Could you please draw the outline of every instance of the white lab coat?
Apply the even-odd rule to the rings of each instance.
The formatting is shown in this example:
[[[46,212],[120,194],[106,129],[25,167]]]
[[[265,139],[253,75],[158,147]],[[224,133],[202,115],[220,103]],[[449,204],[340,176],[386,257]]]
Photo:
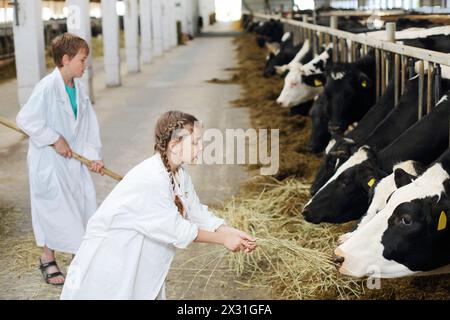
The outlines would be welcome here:
[[[214,231],[225,222],[208,211],[208,207],[200,203],[190,177],[182,167],[178,171],[175,191],[181,199],[185,208],[184,217],[179,213],[174,201],[175,194],[171,185],[169,175],[165,168],[160,155],[156,154],[133,168],[106,198],[89,222],[84,240],[68,271],[60,299],[164,299],[164,285],[176,248],[185,248],[197,237],[198,229]]]
[[[28,154],[28,161],[31,207],[33,229],[37,245],[42,246],[46,245],[53,250],[75,254],[79,247],[83,238],[88,219],[92,216],[97,207],[95,189],[88,168],[75,159],[67,159],[59,155],[50,145],[54,143],[60,135],[65,138],[72,150],[91,160],[101,160],[101,142],[98,123],[95,113],[89,99],[80,81],[75,79],[75,84],[77,97],[78,113],[77,120],[74,115],[61,73],[57,68],[52,73],[41,80],[35,88],[30,98],[17,115],[16,121],[18,126],[30,136]]]

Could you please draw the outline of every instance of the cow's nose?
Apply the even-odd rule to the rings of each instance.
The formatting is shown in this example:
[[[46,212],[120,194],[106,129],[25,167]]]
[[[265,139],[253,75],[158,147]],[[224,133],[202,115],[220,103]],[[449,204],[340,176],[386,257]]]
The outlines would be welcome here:
[[[305,221],[311,223],[316,224],[318,223],[312,214],[309,208],[307,207],[305,207],[302,212],[303,216]]]
[[[342,265],[345,259],[343,256],[341,256],[334,254],[332,260],[333,263],[338,270]]]

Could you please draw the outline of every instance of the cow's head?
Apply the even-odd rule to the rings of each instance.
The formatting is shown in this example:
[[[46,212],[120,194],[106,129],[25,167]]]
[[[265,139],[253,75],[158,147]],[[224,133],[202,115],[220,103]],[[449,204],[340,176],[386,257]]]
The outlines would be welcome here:
[[[313,99],[318,94],[322,92],[325,81],[325,77],[322,73],[306,75],[302,65],[299,63],[289,66],[289,71],[285,78],[283,90],[277,100],[277,103],[284,107],[289,107],[300,104]]]
[[[334,65],[331,69],[326,72],[327,76],[324,92],[329,102],[329,107],[328,112],[330,117],[329,128],[331,134],[340,134],[344,132],[351,123],[359,120],[358,118],[363,114],[362,110],[356,110],[361,103],[361,97],[367,96],[371,89],[372,83],[366,74],[350,64],[339,63]]]
[[[340,166],[348,160],[353,153],[357,151],[358,147],[354,141],[350,139],[338,137],[329,143],[335,142],[331,147],[327,147],[326,151],[311,187],[311,195],[313,195],[330,179]]]
[[[263,76],[266,77],[272,76],[276,74],[276,70],[275,67],[283,65],[289,62],[292,57],[291,58],[291,53],[286,50],[284,50],[278,49],[278,50],[274,52],[270,59],[266,61],[266,65],[263,72]]]
[[[303,210],[303,214],[306,221],[313,223],[319,223],[323,222],[334,223],[343,223],[360,218],[368,210],[368,192],[375,182],[387,174],[377,168],[377,163],[375,154],[367,147],[362,147],[344,163],[328,181],[313,197],[305,206]]]
[[[450,200],[445,195],[440,198],[436,196],[423,199],[416,199],[410,202],[403,203],[396,207],[392,215],[388,221],[388,227],[382,236],[382,245],[384,246],[383,257],[389,260],[393,260],[408,267],[411,271],[427,271],[439,268],[444,265],[450,264],[450,233],[447,227],[447,218],[450,218]]]
[[[378,277],[397,277],[410,275],[416,272],[434,270],[443,266],[450,264],[450,234],[447,223],[450,210],[450,201],[448,197],[450,181],[448,173],[438,164],[430,168],[413,183],[408,184],[394,192],[385,207],[368,223],[358,228],[350,238],[336,249],[335,253],[339,258],[339,271],[344,274],[359,277],[367,276],[372,272],[376,272]]]

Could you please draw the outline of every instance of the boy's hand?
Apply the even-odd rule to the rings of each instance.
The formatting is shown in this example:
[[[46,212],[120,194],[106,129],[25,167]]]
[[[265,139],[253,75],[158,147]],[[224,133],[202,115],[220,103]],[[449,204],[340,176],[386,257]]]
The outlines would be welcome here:
[[[97,173],[103,176],[104,174],[103,167],[104,169],[104,164],[102,160],[95,160],[91,161],[91,167],[89,169],[93,172]]]
[[[60,136],[56,142],[52,145],[51,145],[55,150],[57,153],[66,158],[71,158],[72,156],[72,151],[69,146],[65,139],[61,136]]]

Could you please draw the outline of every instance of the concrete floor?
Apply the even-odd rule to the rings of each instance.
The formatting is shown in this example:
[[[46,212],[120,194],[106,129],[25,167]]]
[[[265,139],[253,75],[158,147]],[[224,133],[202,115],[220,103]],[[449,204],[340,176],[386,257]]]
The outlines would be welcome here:
[[[152,64],[143,66],[141,73],[127,74],[125,65],[121,66],[123,70],[122,87],[105,88],[102,61],[98,59],[94,61],[95,79],[95,108],[100,123],[104,149],[104,161],[110,169],[123,174],[140,162],[153,154],[153,131],[156,120],[163,112],[173,109],[177,109],[193,114],[203,121],[205,128],[249,128],[249,118],[247,109],[230,107],[229,102],[239,97],[240,89],[238,85],[210,84],[204,81],[214,78],[226,78],[230,75],[223,69],[235,67],[236,62],[234,48],[228,25],[218,24],[214,28],[206,30],[206,36],[199,37],[185,45],[173,49],[162,57],[156,58]],[[226,259],[222,259],[224,252],[218,246],[194,244],[187,249],[179,251],[173,264],[167,283],[168,299],[242,299],[265,298],[264,293],[256,290],[240,291],[234,287],[234,276],[227,268]],[[0,126],[0,202],[13,206],[19,210],[14,216],[13,231],[8,237],[32,236],[26,162],[27,141],[15,133]],[[246,179],[248,175],[242,167],[229,165],[213,166],[202,165],[188,168],[200,198],[206,204],[213,204],[229,198],[236,193],[240,182]],[[43,284],[40,273],[32,268],[22,275],[13,273],[0,277],[0,299],[39,299],[58,298],[60,289]],[[18,110],[16,94],[15,80],[0,85],[0,115],[13,120]],[[99,204],[116,184],[111,178],[96,176],[95,181]],[[214,273],[209,268],[214,261]]]

